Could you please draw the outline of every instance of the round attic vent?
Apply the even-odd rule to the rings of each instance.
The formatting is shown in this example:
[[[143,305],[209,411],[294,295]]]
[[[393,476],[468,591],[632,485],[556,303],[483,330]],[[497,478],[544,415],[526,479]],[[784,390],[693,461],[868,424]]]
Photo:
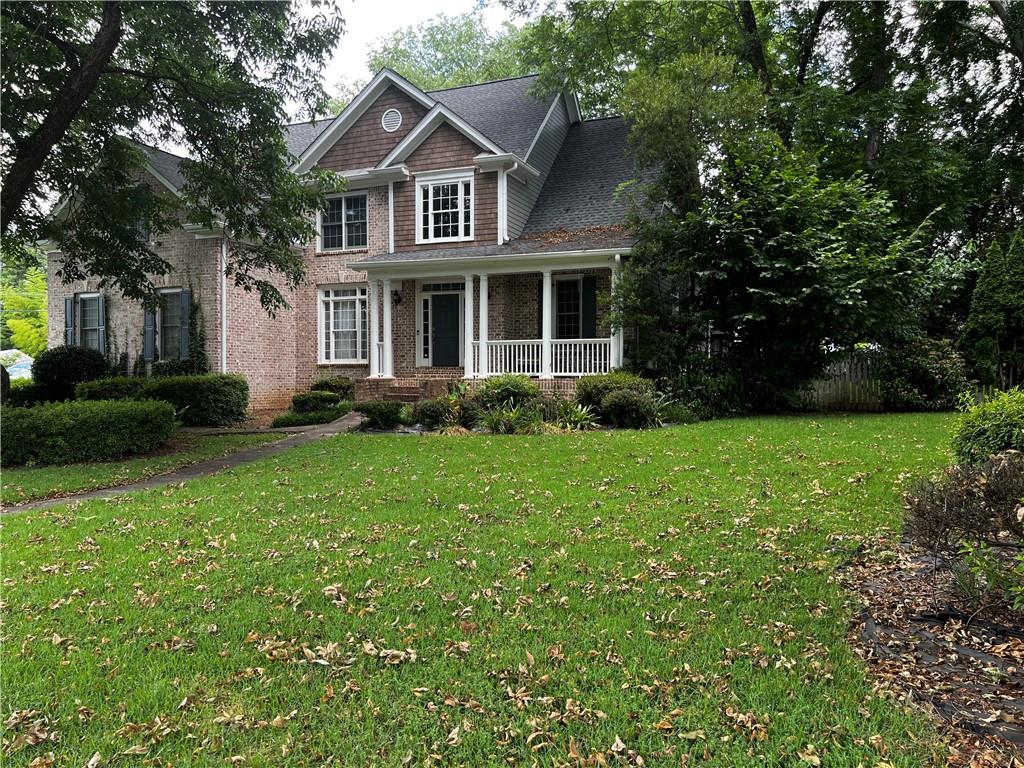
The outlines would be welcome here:
[[[402,115],[397,109],[391,108],[384,112],[381,119],[381,125],[386,132],[395,132],[401,126],[402,120]]]

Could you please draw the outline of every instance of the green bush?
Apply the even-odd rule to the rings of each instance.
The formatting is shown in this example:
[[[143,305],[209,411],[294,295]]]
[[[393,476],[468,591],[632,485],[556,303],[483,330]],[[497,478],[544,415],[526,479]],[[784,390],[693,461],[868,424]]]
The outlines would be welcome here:
[[[688,410],[692,415],[692,420],[708,420],[750,412],[755,401],[745,393],[740,374],[724,367],[722,361],[712,359],[701,365],[662,380],[660,386],[670,397]]]
[[[581,405],[588,406],[596,412],[600,411],[603,401],[607,395],[614,391],[625,390],[654,396],[655,389],[652,382],[635,374],[624,371],[616,371],[606,374],[581,377],[577,382],[576,391],[576,399]]]
[[[2,462],[5,466],[24,463],[47,464],[66,464],[91,461],[102,461],[155,450],[164,444],[173,432],[175,425],[174,409],[170,404],[158,401],[144,402],[118,400],[114,401],[77,401],[54,403],[32,407],[2,409],[3,441]]]
[[[518,405],[509,400],[503,405],[486,409],[481,412],[477,422],[481,426],[494,434],[535,434],[541,432],[543,428],[543,423],[540,410],[529,405]]]
[[[148,380],[142,377],[135,377],[120,376],[99,379],[78,384],[75,389],[75,400],[116,400],[133,398],[146,384]]]
[[[979,464],[985,461],[992,455],[1008,450],[1024,451],[1024,390],[1017,388],[998,394],[983,403],[967,408],[956,420],[953,433],[952,449],[957,461],[963,464]]]
[[[688,406],[678,402],[668,402],[661,405],[659,409],[659,418],[663,423],[678,424],[689,424],[699,420],[693,410]]]
[[[153,362],[151,368],[151,373],[154,378],[203,375],[209,373],[209,367],[204,357],[193,356],[185,359],[175,359],[161,360]]]
[[[624,428],[644,428],[657,425],[658,417],[658,406],[650,393],[628,389],[620,389],[607,393],[601,403],[601,419],[610,426]]]
[[[459,404],[450,397],[439,397],[419,401],[416,405],[413,412],[413,421],[430,430],[435,430],[444,424],[455,421],[455,411]]]
[[[968,387],[965,363],[951,341],[943,339],[918,338],[912,343],[887,350],[882,359],[879,375],[885,408],[894,411],[930,411],[949,410],[955,407],[958,398]]]
[[[31,379],[20,379],[11,381],[10,389],[3,404],[12,407],[26,407],[35,405],[43,402],[43,394],[40,388]]]
[[[553,421],[561,428],[570,431],[589,431],[595,429],[598,425],[597,419],[591,407],[568,401],[561,401],[558,415]]]
[[[336,406],[342,399],[338,394],[328,391],[312,391],[308,392],[295,394],[292,399],[292,410],[297,413],[302,413],[325,410]]]
[[[248,404],[249,389],[245,378],[236,374],[208,374],[199,376],[185,376],[150,379],[137,395],[137,399],[165,400],[173,405],[180,420],[187,426],[227,426],[245,418]]]
[[[338,395],[342,399],[352,399],[354,392],[354,383],[350,378],[342,376],[336,376],[325,378],[313,383],[309,390],[314,391],[322,391],[331,392]]]
[[[75,392],[75,388],[79,383],[98,379],[107,375],[107,361],[100,352],[83,347],[62,345],[45,351],[35,358],[32,367],[32,377],[42,396],[41,400],[58,401],[73,399]]]
[[[337,406],[320,410],[301,412],[289,411],[279,415],[273,420],[271,426],[276,428],[281,427],[293,427],[328,423],[342,417],[351,410],[351,404],[343,400]]]
[[[503,407],[510,402],[514,406],[528,406],[540,398],[541,393],[538,384],[525,375],[513,374],[503,374],[486,378],[474,394],[484,408],[489,409]]]
[[[375,429],[392,430],[402,422],[403,403],[396,401],[381,400],[362,402],[354,405],[354,409],[367,417],[366,427]]]

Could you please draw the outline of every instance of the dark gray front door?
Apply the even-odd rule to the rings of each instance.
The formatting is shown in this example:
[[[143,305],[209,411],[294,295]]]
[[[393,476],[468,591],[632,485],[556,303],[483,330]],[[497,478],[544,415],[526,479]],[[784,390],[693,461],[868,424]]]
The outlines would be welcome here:
[[[431,299],[431,333],[432,365],[442,367],[456,367],[462,365],[459,344],[459,308],[461,297],[457,294],[434,294]]]

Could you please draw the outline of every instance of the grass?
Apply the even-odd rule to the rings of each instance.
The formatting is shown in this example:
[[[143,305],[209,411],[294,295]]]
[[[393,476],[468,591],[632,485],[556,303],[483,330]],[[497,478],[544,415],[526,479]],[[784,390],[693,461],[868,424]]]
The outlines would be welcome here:
[[[936,733],[923,717],[877,695],[844,638],[854,607],[833,573],[864,536],[899,528],[898,492],[905,480],[945,463],[949,417],[931,414],[720,421],[657,431],[538,436],[339,436],[184,486],[2,519],[4,718],[17,710],[37,710],[4,734],[8,744],[29,732],[58,738],[8,752],[12,767],[52,751],[59,765],[83,766],[96,752],[107,765],[421,765],[595,764],[745,766],[919,766],[939,763]]]
[[[251,434],[199,435],[186,432],[177,432],[159,452],[115,461],[76,464],[64,466],[5,467],[0,474],[2,481],[0,500],[5,506],[36,499],[59,497],[79,492],[122,485],[174,470],[196,462],[229,454],[247,448],[281,439],[285,436],[279,433]]]

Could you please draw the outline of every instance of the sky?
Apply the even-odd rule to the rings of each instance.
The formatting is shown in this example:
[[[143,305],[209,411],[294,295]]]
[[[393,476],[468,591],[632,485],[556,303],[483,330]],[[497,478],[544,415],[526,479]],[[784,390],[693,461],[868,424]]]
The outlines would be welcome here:
[[[332,57],[320,75],[326,89],[334,96],[339,82],[366,82],[374,74],[367,69],[366,61],[370,48],[375,41],[397,30],[419,24],[441,13],[456,15],[471,11],[480,5],[479,0],[341,0],[341,10],[345,23],[345,31]],[[511,15],[494,0],[483,7],[483,19],[488,28],[496,31],[503,21],[511,20]],[[292,118],[297,117],[292,109]]]

